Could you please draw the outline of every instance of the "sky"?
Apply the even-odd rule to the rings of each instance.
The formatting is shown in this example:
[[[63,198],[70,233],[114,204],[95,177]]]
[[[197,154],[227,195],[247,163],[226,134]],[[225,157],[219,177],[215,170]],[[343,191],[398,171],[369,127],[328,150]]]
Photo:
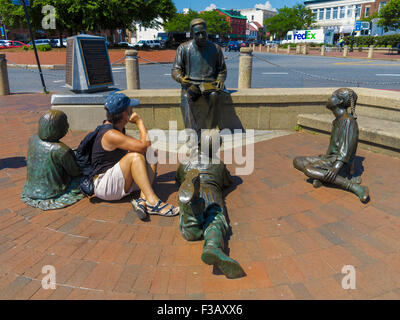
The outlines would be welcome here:
[[[222,8],[227,9],[245,9],[257,7],[266,9],[271,10],[281,8],[285,6],[285,5],[291,7],[297,3],[302,3],[305,1],[297,0],[272,0],[268,1],[260,0],[173,0],[178,12],[182,12],[183,8],[189,8],[196,11],[202,11],[208,9]]]

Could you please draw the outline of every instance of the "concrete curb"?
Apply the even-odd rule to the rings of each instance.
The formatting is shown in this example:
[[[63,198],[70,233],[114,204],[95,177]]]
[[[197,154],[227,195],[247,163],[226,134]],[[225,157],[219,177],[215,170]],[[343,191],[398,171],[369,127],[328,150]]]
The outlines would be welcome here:
[[[9,68],[18,69],[24,69],[37,70],[38,66],[37,65],[19,64],[7,64],[8,69]],[[65,70],[67,65],[63,64],[56,64],[54,65],[41,65],[41,69],[46,70]],[[174,62],[157,62],[149,63],[151,62],[147,63],[139,63],[139,65],[144,65],[163,64],[171,64]],[[118,64],[112,64],[112,67],[125,67],[125,63],[120,63]]]

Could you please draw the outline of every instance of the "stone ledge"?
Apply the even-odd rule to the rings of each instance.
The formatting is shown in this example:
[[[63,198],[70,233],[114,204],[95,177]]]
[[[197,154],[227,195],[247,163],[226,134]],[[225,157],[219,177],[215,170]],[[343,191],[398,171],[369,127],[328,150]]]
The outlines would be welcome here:
[[[400,123],[396,121],[391,121],[361,116],[359,116],[357,120],[359,127],[359,136],[360,146],[373,151],[377,151],[394,156],[400,157]],[[298,125],[303,128],[309,131],[317,131],[326,134],[330,134],[332,121],[334,120],[334,116],[330,114],[299,114],[298,119]]]

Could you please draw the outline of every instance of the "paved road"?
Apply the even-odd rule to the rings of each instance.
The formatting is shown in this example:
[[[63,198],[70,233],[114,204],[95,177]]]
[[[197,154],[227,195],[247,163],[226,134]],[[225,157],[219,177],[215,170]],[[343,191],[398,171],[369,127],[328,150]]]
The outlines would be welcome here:
[[[255,52],[253,62],[252,88],[275,88],[280,87],[284,88],[307,87],[327,87],[346,86],[355,87],[359,86],[382,89],[395,89],[400,90],[400,63],[391,61],[356,59],[348,59],[327,57],[284,55],[261,53]],[[171,69],[171,64],[156,64],[152,65],[140,65],[141,89],[179,88],[179,85],[172,80],[170,75]],[[38,72],[33,70],[14,69],[8,68],[11,91],[15,93],[26,92],[41,92],[41,85]],[[51,91],[61,91],[66,90],[64,81],[65,77],[65,70],[43,70],[47,87]],[[237,53],[231,52],[226,54],[227,58],[228,76],[226,84],[228,88],[237,88],[237,83],[239,58]],[[113,67],[113,72],[116,88],[126,89],[125,67]]]

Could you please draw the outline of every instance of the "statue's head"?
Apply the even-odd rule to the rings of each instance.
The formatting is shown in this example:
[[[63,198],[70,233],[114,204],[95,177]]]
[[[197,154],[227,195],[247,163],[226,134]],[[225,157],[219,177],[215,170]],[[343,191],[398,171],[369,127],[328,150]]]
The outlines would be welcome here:
[[[191,21],[190,26],[191,35],[193,38],[196,44],[201,47],[206,45],[207,41],[207,37],[206,24],[205,20],[204,20],[200,18],[196,18]]]
[[[219,130],[215,129],[206,129],[201,131],[201,134],[199,146],[201,148],[201,152],[204,153],[208,153],[208,155],[215,155],[218,151],[220,147],[222,144],[222,139],[220,135]]]
[[[63,137],[67,134],[69,127],[67,117],[65,113],[59,110],[49,110],[40,117],[39,124],[38,135],[41,140],[49,142],[57,142]]]
[[[344,109],[347,110],[350,106],[351,110],[351,114],[356,118],[355,113],[355,109],[358,97],[356,93],[351,89],[347,88],[342,88],[337,90],[336,90],[328,100],[327,107],[329,109],[333,111],[336,108]]]

